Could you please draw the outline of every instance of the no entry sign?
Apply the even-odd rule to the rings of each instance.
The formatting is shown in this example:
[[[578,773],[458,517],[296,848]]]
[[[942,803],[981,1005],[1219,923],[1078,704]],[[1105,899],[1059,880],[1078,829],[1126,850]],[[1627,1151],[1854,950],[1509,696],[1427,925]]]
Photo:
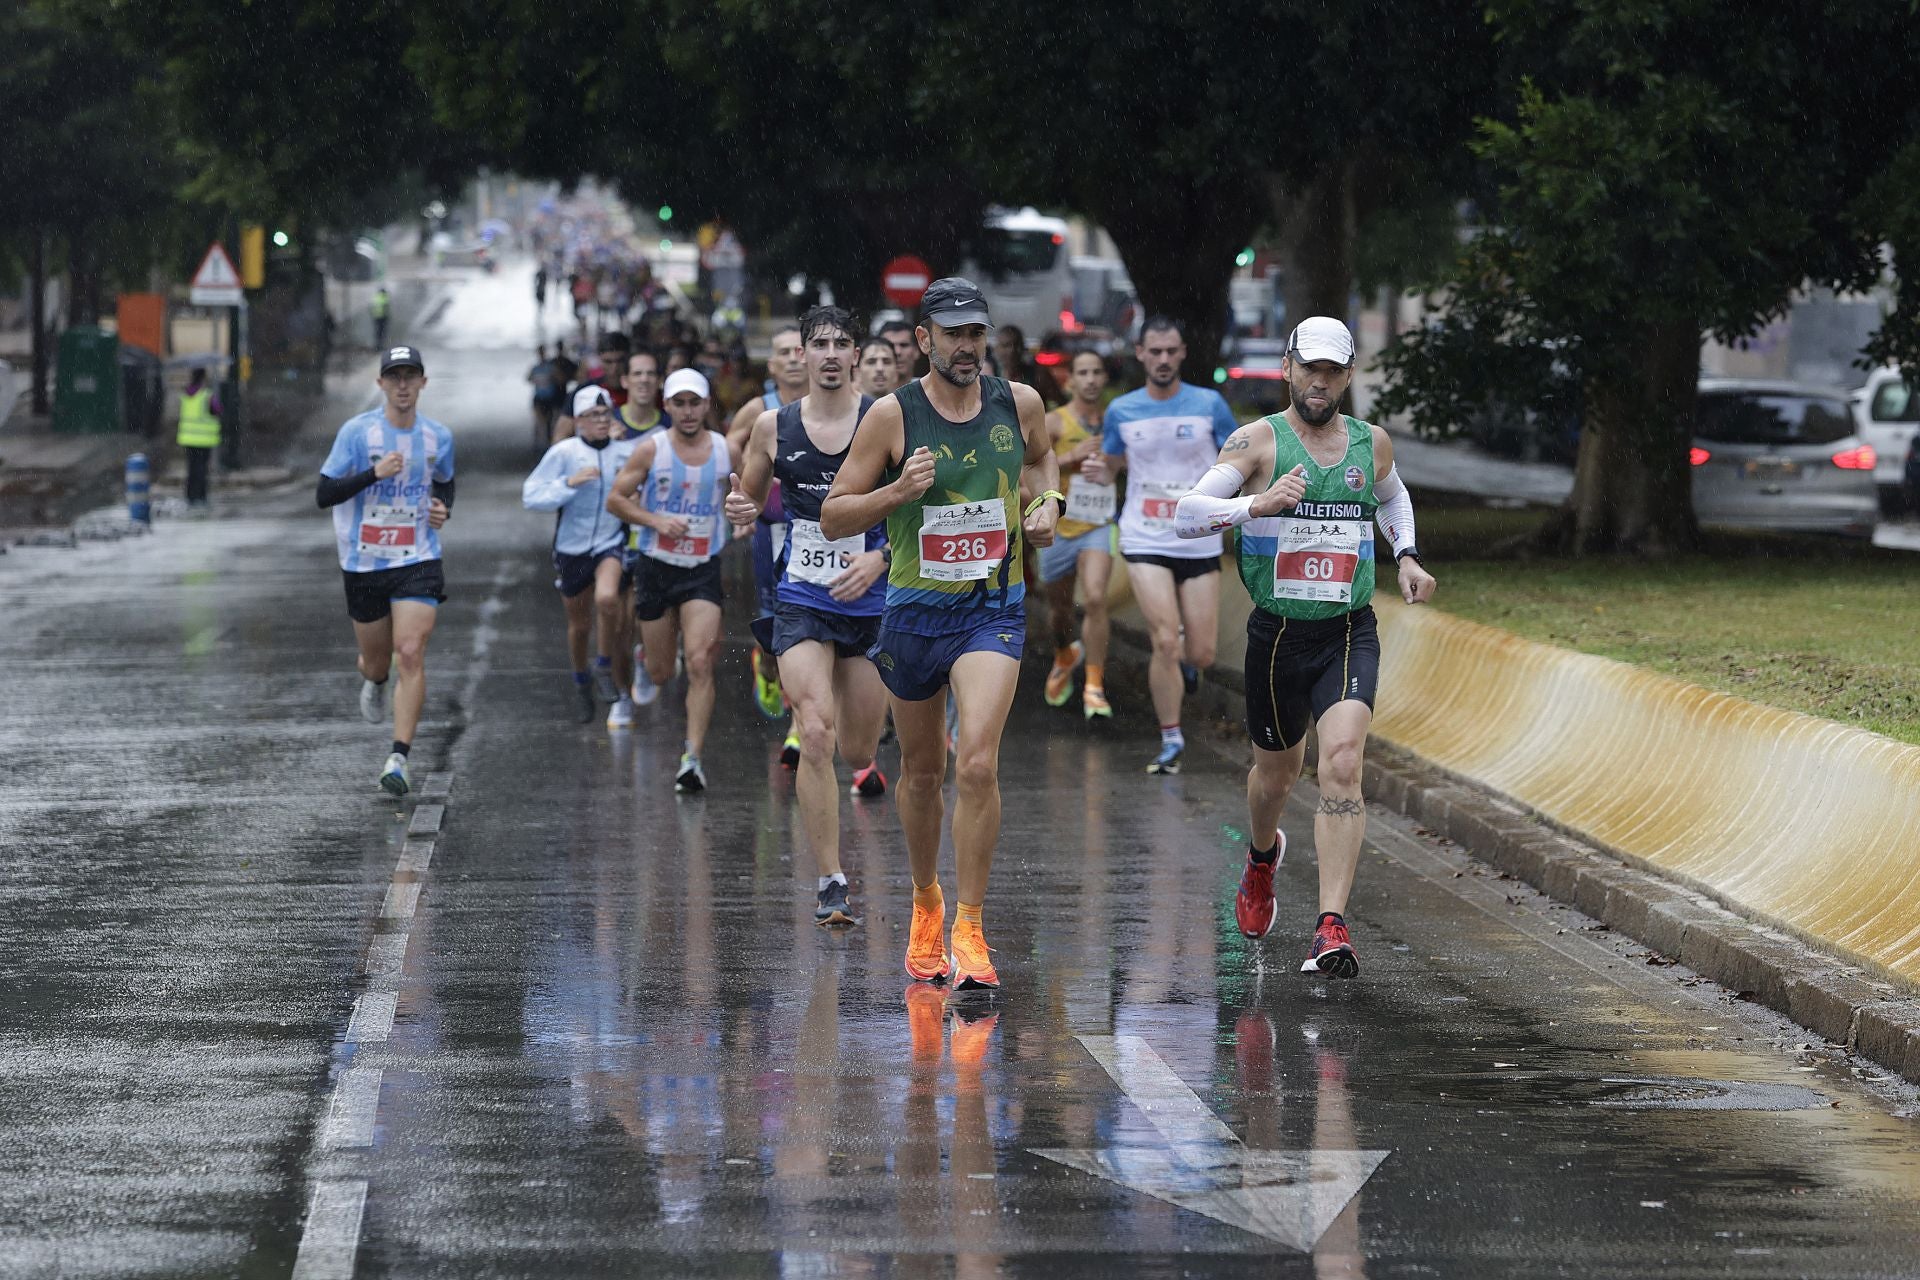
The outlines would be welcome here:
[[[891,260],[883,270],[883,292],[890,301],[903,308],[912,308],[918,305],[931,281],[930,267],[916,256],[906,255]]]

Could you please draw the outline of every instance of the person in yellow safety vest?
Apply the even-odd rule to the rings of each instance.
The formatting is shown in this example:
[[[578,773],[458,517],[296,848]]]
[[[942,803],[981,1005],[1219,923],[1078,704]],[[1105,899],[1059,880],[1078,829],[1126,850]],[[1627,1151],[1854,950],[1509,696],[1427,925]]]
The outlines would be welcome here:
[[[210,386],[205,368],[193,368],[180,402],[177,442],[185,452],[187,461],[187,498],[190,510],[203,510],[207,507],[211,458],[221,439],[220,404],[217,394]]]
[[[374,294],[371,301],[371,313],[374,329],[374,348],[383,349],[387,347],[388,322],[391,310],[391,300],[389,292],[383,285]]]

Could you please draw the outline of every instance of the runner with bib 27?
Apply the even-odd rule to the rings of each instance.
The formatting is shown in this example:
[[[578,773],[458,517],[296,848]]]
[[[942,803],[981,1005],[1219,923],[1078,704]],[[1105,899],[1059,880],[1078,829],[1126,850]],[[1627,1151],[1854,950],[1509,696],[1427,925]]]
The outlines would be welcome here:
[[[1275,920],[1274,873],[1285,847],[1279,821],[1302,768],[1307,728],[1317,726],[1320,803],[1314,820],[1319,870],[1319,914],[1303,971],[1353,978],[1359,966],[1344,916],[1366,828],[1361,784],[1365,743],[1372,718],[1380,652],[1371,600],[1375,582],[1374,521],[1384,530],[1397,563],[1399,590],[1408,604],[1428,602],[1436,584],[1419,561],[1410,496],[1393,467],[1392,441],[1382,429],[1337,412],[1352,377],[1355,349],[1351,333],[1337,318],[1311,317],[1293,331],[1283,369],[1293,397],[1286,411],[1238,428],[1221,449],[1218,462],[1177,506],[1177,529],[1182,538],[1218,537],[1225,529],[1240,526],[1239,568],[1253,603],[1245,662],[1247,723],[1255,752],[1247,790],[1252,833],[1275,832],[1275,841],[1264,849],[1251,845],[1236,900],[1236,920],[1246,937],[1263,937]]]

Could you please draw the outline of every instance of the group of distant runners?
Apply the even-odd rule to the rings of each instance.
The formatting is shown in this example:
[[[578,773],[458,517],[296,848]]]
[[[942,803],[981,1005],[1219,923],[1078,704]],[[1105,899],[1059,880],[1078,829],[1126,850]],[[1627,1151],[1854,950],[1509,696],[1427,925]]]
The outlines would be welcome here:
[[[783,748],[817,867],[816,921],[833,927],[859,924],[839,857],[839,753],[856,798],[895,793],[914,890],[904,967],[915,981],[990,992],[999,986],[981,918],[1000,826],[999,753],[1025,647],[1027,549],[1048,600],[1054,654],[1042,695],[1055,708],[1072,701],[1076,673],[1084,718],[1109,720],[1107,595],[1117,553],[1151,636],[1148,688],[1161,733],[1148,773],[1178,775],[1185,750],[1181,707],[1214,658],[1224,534],[1237,529],[1237,569],[1253,604],[1246,642],[1249,844],[1234,907],[1243,934],[1263,938],[1275,924],[1274,872],[1286,848],[1278,821],[1302,768],[1308,727],[1317,727],[1319,905],[1302,970],[1351,978],[1359,964],[1344,916],[1366,822],[1359,781],[1380,659],[1372,609],[1378,522],[1406,602],[1425,602],[1435,589],[1415,544],[1413,512],[1384,431],[1339,412],[1354,370],[1354,338],[1341,320],[1314,316],[1292,331],[1284,371],[1293,395],[1286,411],[1239,425],[1219,393],[1179,380],[1187,348],[1178,322],[1148,318],[1135,348],[1147,385],[1106,402],[1107,366],[1091,351],[1071,357],[1065,403],[1049,413],[1036,389],[986,374],[991,327],[986,298],[969,280],[950,276],[929,286],[917,317],[865,338],[848,311],[820,305],[774,336],[768,389],[720,428],[707,376],[636,351],[572,395],[555,441],[522,486],[525,507],[554,514],[553,578],[563,604],[573,704],[584,721],[608,703],[607,727],[622,732],[683,672],[685,731],[675,790],[699,794],[723,623],[722,551],[734,538],[753,543],[755,701],[770,718],[791,715]],[[375,723],[392,714],[393,740],[378,780],[394,796],[409,791],[408,754],[425,696],[425,651],[445,592],[439,537],[455,500],[452,433],[417,410],[427,379],[420,352],[391,347],[379,362],[384,404],[345,423],[320,474],[318,502],[331,509],[359,652],[360,710]],[[956,909],[950,929],[938,867],[949,753],[953,756]],[[901,760],[891,787],[875,757],[890,714]]]

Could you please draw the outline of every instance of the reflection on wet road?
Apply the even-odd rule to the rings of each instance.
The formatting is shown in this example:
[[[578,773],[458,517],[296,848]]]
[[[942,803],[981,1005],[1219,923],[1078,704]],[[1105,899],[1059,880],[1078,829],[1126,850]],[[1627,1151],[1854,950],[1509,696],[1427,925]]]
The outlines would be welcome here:
[[[1003,763],[1007,829],[985,917],[1006,991],[997,1004],[952,1004],[904,979],[909,884],[891,802],[845,801],[844,857],[865,926],[831,934],[811,924],[813,875],[777,733],[750,708],[744,630],[729,630],[704,797],[674,796],[678,712],[670,692],[626,735],[573,724],[544,524],[516,502],[526,457],[519,354],[462,348],[461,314],[498,316],[522,281],[509,273],[474,284],[423,343],[432,364],[430,408],[459,432],[462,476],[416,776],[436,775],[446,794],[396,806],[371,785],[385,743],[355,716],[352,652],[324,521],[300,492],[133,546],[14,554],[0,564],[9,683],[0,862],[0,1275],[288,1275],[323,1276],[1176,1276],[1897,1275],[1913,1271],[1920,1230],[1920,1153],[1907,1098],[1799,1045],[1789,1026],[1643,954],[1380,814],[1353,911],[1366,976],[1342,985],[1293,973],[1312,918],[1311,818],[1291,813],[1279,929],[1256,946],[1232,926],[1244,779],[1225,753],[1193,752],[1180,778],[1141,774],[1152,730],[1138,704],[1103,738],[1023,690]]]

